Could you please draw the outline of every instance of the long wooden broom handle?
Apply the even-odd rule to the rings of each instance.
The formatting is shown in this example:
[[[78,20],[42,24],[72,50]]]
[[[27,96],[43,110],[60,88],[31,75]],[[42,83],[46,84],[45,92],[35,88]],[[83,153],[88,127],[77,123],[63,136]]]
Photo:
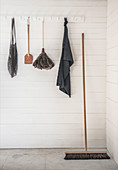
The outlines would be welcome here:
[[[30,54],[30,50],[29,43],[29,22],[27,25],[28,38],[28,56]]]
[[[44,52],[44,18],[42,21],[42,52]]]
[[[87,151],[87,132],[86,119],[86,100],[85,87],[85,68],[84,55],[84,33],[82,33],[82,64],[83,78],[83,100],[84,114],[84,131],[85,145],[85,151]]]

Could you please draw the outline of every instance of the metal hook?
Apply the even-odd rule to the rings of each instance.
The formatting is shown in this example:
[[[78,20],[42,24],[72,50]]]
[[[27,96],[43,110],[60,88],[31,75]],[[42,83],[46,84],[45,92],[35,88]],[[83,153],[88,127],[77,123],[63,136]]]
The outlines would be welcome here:
[[[27,23],[29,26],[30,22],[30,16],[28,16]]]

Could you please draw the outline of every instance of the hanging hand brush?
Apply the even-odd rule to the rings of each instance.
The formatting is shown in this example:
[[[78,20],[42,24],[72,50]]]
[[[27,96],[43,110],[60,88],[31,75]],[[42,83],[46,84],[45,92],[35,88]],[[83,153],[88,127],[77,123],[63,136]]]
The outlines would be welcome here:
[[[40,69],[44,69],[48,70],[54,67],[54,65],[53,61],[49,58],[45,52],[44,47],[44,19],[42,22],[42,52],[37,58],[34,62],[33,65],[34,67]]]
[[[30,27],[29,22],[29,16],[27,22],[27,26],[28,40],[28,54],[25,55],[25,64],[32,64],[33,58],[33,57],[30,53],[30,47],[29,43],[30,45],[29,40],[29,25]]]
[[[86,99],[85,92],[85,70],[84,55],[84,33],[82,33],[82,64],[83,80],[83,98],[84,114],[84,130],[85,146],[85,151],[75,152],[66,152],[65,155],[66,155],[64,159],[69,160],[79,160],[84,159],[82,160],[95,159],[110,159],[110,158],[107,154],[106,152],[100,151],[88,151],[87,148],[87,133],[86,118],[86,102],[85,97]]]

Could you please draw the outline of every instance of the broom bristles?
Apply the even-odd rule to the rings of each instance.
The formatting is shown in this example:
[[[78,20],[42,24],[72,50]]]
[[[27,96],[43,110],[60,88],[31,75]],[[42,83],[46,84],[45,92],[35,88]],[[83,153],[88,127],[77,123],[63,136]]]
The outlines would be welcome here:
[[[66,153],[66,155],[64,159],[67,160],[81,160],[84,159],[82,160],[95,159],[110,159],[110,157],[106,154],[108,153]]]

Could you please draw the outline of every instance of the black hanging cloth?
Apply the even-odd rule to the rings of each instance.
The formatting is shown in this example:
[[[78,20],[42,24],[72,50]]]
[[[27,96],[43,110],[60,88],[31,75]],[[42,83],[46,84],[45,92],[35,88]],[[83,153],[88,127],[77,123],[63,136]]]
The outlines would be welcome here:
[[[17,75],[18,65],[18,55],[17,51],[16,38],[15,22],[15,21],[14,17],[13,19],[12,17],[11,33],[11,37],[10,44],[9,52],[8,63],[7,62],[8,66],[8,70],[12,78]]]
[[[57,86],[59,86],[59,89],[71,97],[71,90],[70,75],[70,68],[73,63],[74,63],[72,54],[70,45],[68,36],[68,32],[67,23],[68,23],[67,18],[64,18],[65,22],[64,23],[64,36],[63,40],[62,53],[60,63],[58,74],[57,81]]]

